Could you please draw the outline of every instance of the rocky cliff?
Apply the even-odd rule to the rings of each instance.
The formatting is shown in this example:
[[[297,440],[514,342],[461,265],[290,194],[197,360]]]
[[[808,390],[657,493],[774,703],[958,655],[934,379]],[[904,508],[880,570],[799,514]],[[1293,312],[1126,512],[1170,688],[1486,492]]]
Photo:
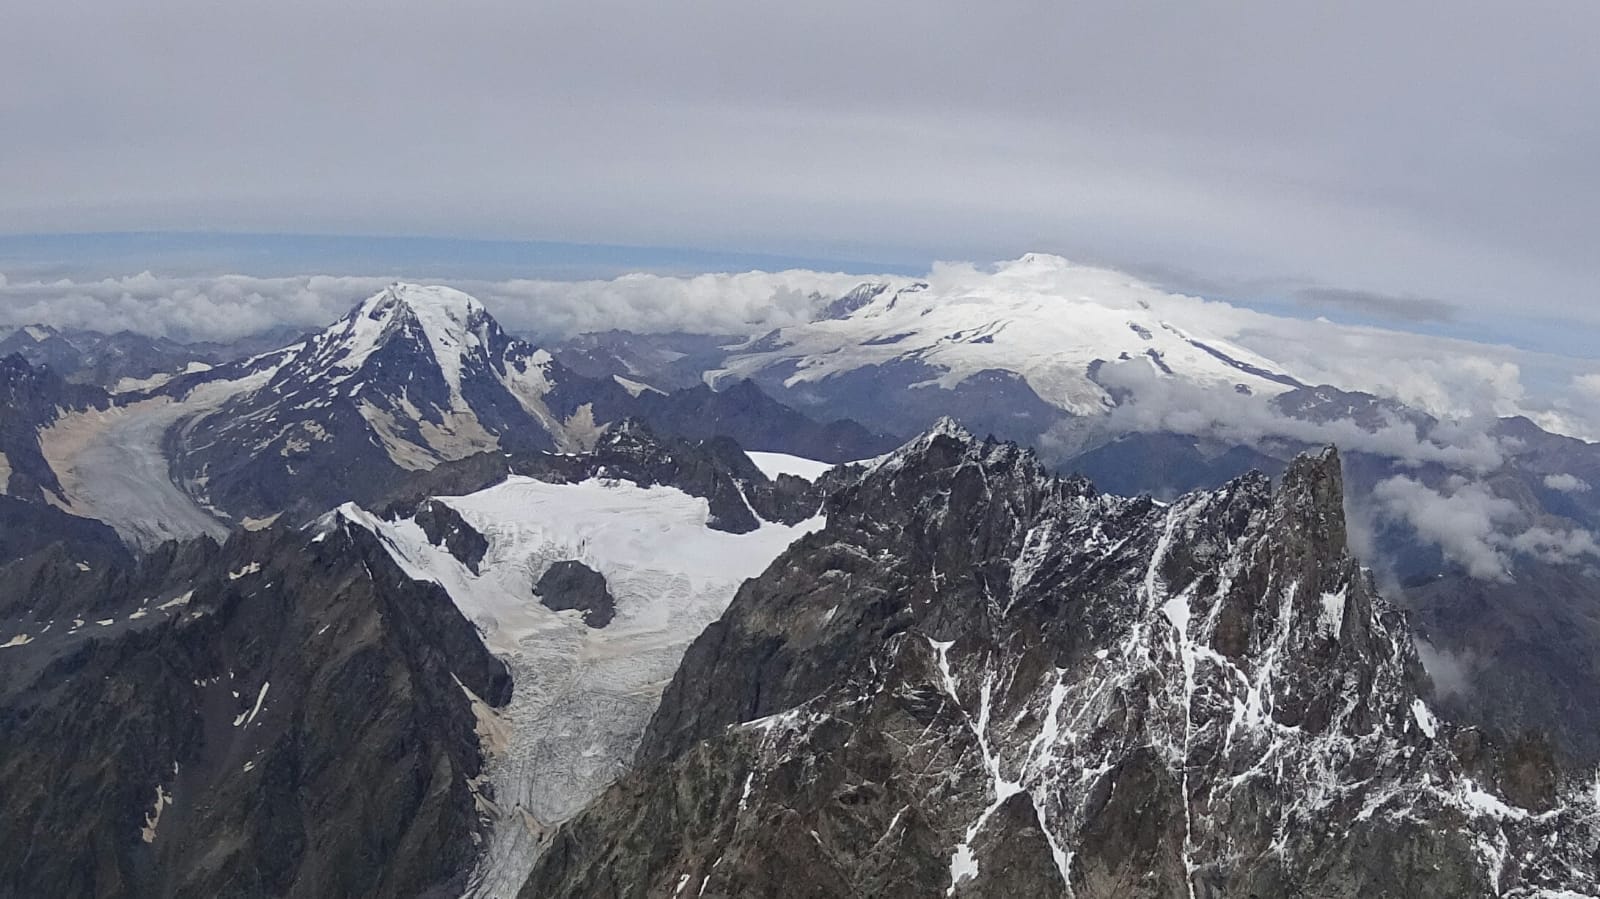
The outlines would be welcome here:
[[[1597,786],[1591,777],[1564,779],[1539,752],[1501,751],[1434,718],[1404,617],[1386,605],[1346,548],[1339,458],[1331,451],[1295,460],[1276,489],[1263,475],[1247,476],[1169,504],[1099,495],[1087,481],[1050,477],[1029,453],[943,424],[877,465],[829,500],[827,527],[796,542],[692,645],[648,729],[633,771],[559,831],[522,891],[522,896],[710,896],[1441,897],[1594,893]]]

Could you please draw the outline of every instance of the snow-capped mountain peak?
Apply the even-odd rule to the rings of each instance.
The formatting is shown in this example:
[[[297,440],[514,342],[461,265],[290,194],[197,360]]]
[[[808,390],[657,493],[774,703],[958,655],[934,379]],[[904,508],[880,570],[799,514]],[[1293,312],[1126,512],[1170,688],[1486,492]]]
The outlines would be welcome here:
[[[987,271],[957,266],[938,269],[926,280],[896,279],[865,283],[827,307],[817,321],[773,331],[738,348],[719,370],[706,373],[710,383],[742,377],[797,394],[829,395],[862,378],[891,378],[900,386],[949,392],[973,388],[999,372],[1020,379],[1039,402],[1070,415],[1097,415],[1120,404],[1120,382],[1135,378],[1181,379],[1202,386],[1271,396],[1299,385],[1280,365],[1204,330],[1204,321],[1193,321],[1192,300],[1165,293],[1118,272],[1076,264],[1056,256],[1030,254]],[[1122,367],[1138,370],[1120,379],[1106,375]]]
[[[397,339],[411,342],[418,349],[425,348],[435,361],[453,399],[460,399],[463,366],[507,339],[479,301],[465,293],[448,287],[397,283],[367,299],[344,318],[312,339],[313,357],[328,369],[335,380],[342,381],[364,366],[372,356]]]
[[[449,287],[395,283],[360,303],[345,316],[302,342],[196,381],[173,382],[190,406],[201,392],[213,397],[181,431],[188,448],[177,467],[180,475],[212,505],[253,515],[268,511],[279,488],[263,486],[293,478],[301,493],[316,492],[308,484],[324,485],[324,494],[308,499],[308,511],[331,500],[366,497],[397,470],[421,470],[492,449],[583,449],[596,434],[591,403],[623,389],[607,381],[600,389],[565,370],[546,352],[506,334],[478,299]],[[243,495],[229,496],[237,483]]]

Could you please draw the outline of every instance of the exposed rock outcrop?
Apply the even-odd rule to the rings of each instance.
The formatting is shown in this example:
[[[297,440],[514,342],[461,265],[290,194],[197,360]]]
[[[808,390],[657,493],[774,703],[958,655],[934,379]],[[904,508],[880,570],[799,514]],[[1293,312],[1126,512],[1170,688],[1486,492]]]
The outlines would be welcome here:
[[[551,565],[540,578],[534,589],[542,604],[554,611],[579,610],[586,625],[599,629],[610,623],[615,614],[615,602],[608,589],[603,575],[576,560],[561,560]]]

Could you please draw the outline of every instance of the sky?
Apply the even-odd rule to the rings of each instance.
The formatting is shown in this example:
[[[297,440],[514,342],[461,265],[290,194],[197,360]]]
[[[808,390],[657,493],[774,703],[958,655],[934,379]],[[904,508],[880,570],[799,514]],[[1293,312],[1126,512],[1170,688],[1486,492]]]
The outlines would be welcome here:
[[[433,2],[220,4],[178,0],[129,4],[5,0],[0,36],[0,231],[10,236],[123,232],[397,236],[694,250],[713,258],[825,261],[834,269],[909,270],[940,260],[992,261],[1039,250],[1125,270],[1177,289],[1259,306],[1473,336],[1496,335],[1567,353],[1584,351],[1571,326],[1600,324],[1600,117],[1593,116],[1600,6],[1592,2],[1291,4],[1246,0],[1224,3],[935,2],[813,3]],[[327,274],[350,274],[372,251],[326,250]],[[185,261],[152,257],[117,274],[179,272]],[[637,266],[682,268],[696,258],[639,252]],[[3,272],[54,260],[13,258]]]

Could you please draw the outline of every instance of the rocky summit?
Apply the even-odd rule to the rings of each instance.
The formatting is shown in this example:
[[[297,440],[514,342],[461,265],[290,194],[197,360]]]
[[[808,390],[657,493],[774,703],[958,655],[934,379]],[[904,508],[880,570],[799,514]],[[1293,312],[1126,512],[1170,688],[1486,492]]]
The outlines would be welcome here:
[[[521,891],[521,896],[787,896],[1358,897],[1569,896],[1595,893],[1599,782],[1563,775],[1537,750],[1497,746],[1435,718],[1405,618],[1385,602],[1347,548],[1339,456],[1331,450],[1295,459],[1277,485],[1256,474],[1169,503],[1100,495],[1086,480],[1056,478],[1016,445],[977,440],[947,421],[870,468],[828,500],[826,526],[796,541],[691,645],[644,736],[633,769],[556,833]]]

